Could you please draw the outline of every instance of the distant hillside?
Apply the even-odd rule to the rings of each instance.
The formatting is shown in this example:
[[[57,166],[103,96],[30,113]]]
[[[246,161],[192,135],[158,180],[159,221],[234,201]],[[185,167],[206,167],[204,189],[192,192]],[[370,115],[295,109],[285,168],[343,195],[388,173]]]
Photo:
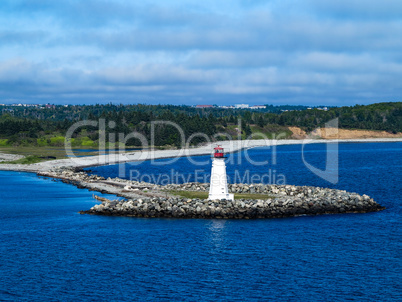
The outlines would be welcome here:
[[[339,118],[339,127],[346,129],[382,130],[393,133],[402,132],[402,102],[392,102],[388,103],[380,103],[363,106],[362,105],[358,105],[351,107],[345,107],[331,108],[327,111],[315,109],[300,112],[296,111],[282,113],[279,117],[277,124],[303,127],[310,131],[319,126],[323,126],[328,121],[337,117]]]
[[[324,126],[326,122],[335,118],[339,118],[339,127],[343,129],[358,129],[384,131],[391,133],[402,132],[402,102],[381,103],[364,106],[357,105],[352,107],[335,107],[324,110],[315,108],[309,109],[304,106],[293,106],[294,110],[280,113],[264,112],[244,109],[196,108],[188,106],[158,105],[121,105],[59,106],[49,105],[45,107],[0,106],[0,146],[30,145],[39,146],[63,146],[65,133],[75,122],[89,119],[94,120],[105,119],[107,126],[109,121],[115,122],[115,127],[107,128],[107,132],[127,134],[137,132],[141,134],[150,142],[151,138],[151,122],[156,121],[171,121],[181,126],[187,138],[196,133],[201,132],[211,138],[224,139],[229,135],[235,139],[239,138],[244,139],[253,134],[255,138],[261,138],[262,134],[270,138],[275,137],[286,138],[294,134],[288,127],[298,127],[301,131],[308,132],[318,127]],[[155,127],[155,146],[180,146],[181,141],[179,132],[172,126],[164,124]],[[78,146],[94,147],[98,146],[99,132],[97,128],[87,126],[81,128],[74,134],[73,145]],[[125,144],[134,146],[140,144],[139,139],[131,138]],[[196,136],[191,142],[197,144],[206,140],[200,136]]]

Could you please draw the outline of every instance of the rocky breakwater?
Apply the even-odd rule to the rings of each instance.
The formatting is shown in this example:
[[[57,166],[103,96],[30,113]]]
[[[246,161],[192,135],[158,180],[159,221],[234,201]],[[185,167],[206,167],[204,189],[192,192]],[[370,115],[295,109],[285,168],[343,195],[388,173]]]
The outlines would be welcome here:
[[[79,188],[90,188],[88,184],[97,182],[105,180],[105,178],[95,175],[90,175],[83,171],[79,169],[71,168],[67,168],[61,167],[63,168],[58,168],[45,172],[41,172],[37,173],[38,176],[45,177],[49,177],[54,179],[58,179],[65,183],[72,184]]]
[[[111,178],[106,179],[96,175],[90,175],[86,172],[79,169],[62,167],[46,172],[41,172],[37,174],[38,176],[47,177],[60,180],[65,183],[72,184],[79,188],[95,191],[102,193],[113,194],[121,197],[128,198],[155,197],[165,196],[167,194],[159,191],[159,186],[142,182],[134,182],[118,178],[111,179]]]
[[[93,207],[89,210],[79,212],[83,214],[118,216],[151,217],[196,218],[245,219],[262,218],[274,218],[309,215],[348,213],[362,213],[379,211],[385,209],[368,196],[339,190],[323,188],[294,186],[232,184],[229,189],[235,193],[261,194],[261,199],[237,199],[233,201],[223,200],[189,199],[175,196],[134,199],[130,199],[118,201],[105,201]],[[163,188],[170,190],[206,191],[209,187],[205,184],[184,184],[182,185],[168,185]]]

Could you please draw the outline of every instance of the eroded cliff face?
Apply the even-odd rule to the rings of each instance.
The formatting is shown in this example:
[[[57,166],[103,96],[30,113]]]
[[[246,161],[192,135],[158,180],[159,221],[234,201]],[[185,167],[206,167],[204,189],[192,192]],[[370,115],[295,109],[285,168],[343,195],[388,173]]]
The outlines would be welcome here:
[[[325,139],[355,139],[378,138],[402,138],[402,134],[401,132],[394,134],[384,131],[357,130],[342,129],[334,128],[320,128],[316,129],[309,133],[307,133],[299,127],[288,127],[291,132],[292,130],[292,138],[299,139],[307,139],[305,138],[314,139],[320,138]]]

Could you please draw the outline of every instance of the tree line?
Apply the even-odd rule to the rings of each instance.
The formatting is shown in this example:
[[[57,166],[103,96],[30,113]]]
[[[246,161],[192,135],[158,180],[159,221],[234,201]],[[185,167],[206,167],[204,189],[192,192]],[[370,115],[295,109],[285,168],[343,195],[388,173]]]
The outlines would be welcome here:
[[[103,105],[53,106],[46,108],[0,106],[0,143],[11,145],[55,145],[64,143],[61,138],[73,124],[79,121],[105,119],[108,132],[121,133],[125,135],[134,132],[138,132],[150,141],[153,121],[170,121],[180,126],[187,138],[196,133],[201,132],[210,138],[219,133],[230,133],[233,137],[236,130],[242,129],[241,137],[246,137],[256,132],[270,133],[282,131],[289,126],[296,126],[308,131],[324,126],[326,122],[338,117],[340,128],[351,129],[384,130],[393,133],[402,132],[402,102],[369,104],[349,107],[333,107],[326,110],[320,110],[316,108],[308,109],[302,106],[298,110],[282,111],[277,113],[244,109],[198,108],[187,106],[137,104],[133,105],[121,105],[107,104]],[[160,124],[155,127],[154,143],[158,146],[173,145],[179,146],[181,142],[180,133],[173,126],[166,124]],[[73,138],[76,145],[96,146],[99,136],[99,131],[96,127],[86,126],[75,132]],[[127,140],[127,145],[140,145],[140,141],[135,138]],[[191,143],[198,144],[206,139],[196,136]]]

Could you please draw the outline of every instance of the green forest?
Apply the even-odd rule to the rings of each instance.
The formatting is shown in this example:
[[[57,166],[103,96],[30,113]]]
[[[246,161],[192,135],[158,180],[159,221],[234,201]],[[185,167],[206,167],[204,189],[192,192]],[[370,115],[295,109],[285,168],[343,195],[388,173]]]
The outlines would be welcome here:
[[[286,138],[293,134],[289,131],[288,126],[296,126],[308,131],[324,126],[326,122],[335,118],[339,118],[339,128],[354,129],[379,130],[394,133],[402,132],[402,102],[392,102],[367,105],[358,105],[350,107],[332,107],[327,110],[322,110],[315,108],[309,109],[304,106],[278,106],[268,105],[266,110],[207,108],[200,109],[188,106],[160,105],[147,105],[143,104],[129,105],[71,105],[67,106],[51,105],[39,107],[11,106],[0,106],[0,146],[34,146],[41,147],[50,146],[54,147],[64,146],[66,131],[77,122],[86,120],[97,121],[104,119],[106,126],[106,138],[111,133],[128,135],[133,132],[141,134],[150,143],[152,136],[152,123],[158,121],[169,121],[177,124],[182,128],[186,139],[197,133],[202,132],[210,139],[227,139],[230,135],[233,139],[262,138],[262,134],[270,138],[277,137],[281,134],[280,138]],[[153,142],[155,146],[175,146],[180,147],[182,142],[179,131],[173,126],[165,123],[154,125],[154,138]],[[71,140],[72,145],[76,147],[98,147],[100,134],[99,127],[91,126],[84,126],[75,131]],[[125,146],[140,146],[141,142],[136,137],[125,140]],[[206,137],[196,136],[191,140],[191,144],[196,145],[205,141]]]

